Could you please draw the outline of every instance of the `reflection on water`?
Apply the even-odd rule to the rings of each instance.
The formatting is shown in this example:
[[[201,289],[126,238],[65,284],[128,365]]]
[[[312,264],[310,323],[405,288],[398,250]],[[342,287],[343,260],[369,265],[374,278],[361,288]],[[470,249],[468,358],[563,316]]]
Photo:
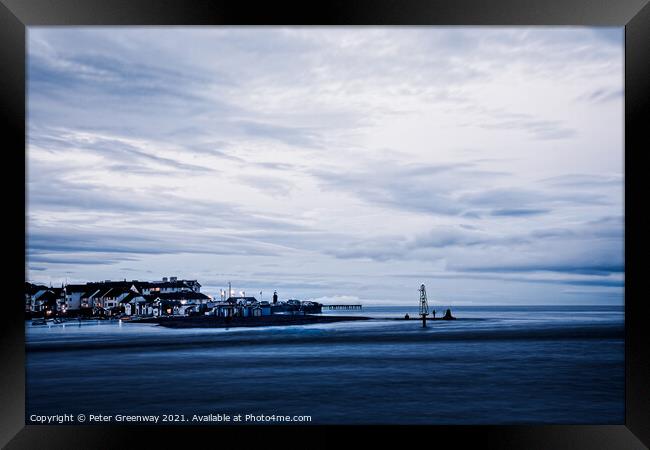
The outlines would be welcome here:
[[[27,325],[27,414],[81,413],[124,414],[203,413],[311,415],[314,423],[425,423],[438,424],[521,423],[622,423],[624,419],[624,356],[622,307],[455,307],[456,322],[432,322],[423,330],[417,321],[393,320],[406,314],[417,315],[417,310],[401,307],[365,307],[359,314],[376,318],[369,321],[286,327],[219,329],[167,329],[153,325],[98,322],[32,327]],[[326,314],[352,314],[332,311]]]

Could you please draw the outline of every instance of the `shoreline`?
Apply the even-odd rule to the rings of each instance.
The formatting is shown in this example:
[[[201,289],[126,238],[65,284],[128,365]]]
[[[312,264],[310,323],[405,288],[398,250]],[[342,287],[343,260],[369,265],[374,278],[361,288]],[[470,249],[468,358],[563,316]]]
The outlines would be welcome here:
[[[168,328],[225,328],[248,327],[280,326],[303,325],[322,323],[331,323],[348,321],[371,320],[369,317],[357,316],[328,316],[306,315],[279,315],[275,315],[243,318],[239,317],[226,318],[209,316],[148,318],[139,320],[126,321],[123,323],[153,323]]]

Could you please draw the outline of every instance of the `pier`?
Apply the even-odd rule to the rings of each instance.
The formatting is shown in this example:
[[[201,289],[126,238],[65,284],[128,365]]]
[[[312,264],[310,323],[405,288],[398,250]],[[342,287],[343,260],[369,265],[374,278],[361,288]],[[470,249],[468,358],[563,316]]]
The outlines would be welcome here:
[[[361,310],[363,305],[359,304],[349,304],[341,305],[343,304],[339,304],[335,305],[323,305],[322,307],[323,309],[332,310]]]

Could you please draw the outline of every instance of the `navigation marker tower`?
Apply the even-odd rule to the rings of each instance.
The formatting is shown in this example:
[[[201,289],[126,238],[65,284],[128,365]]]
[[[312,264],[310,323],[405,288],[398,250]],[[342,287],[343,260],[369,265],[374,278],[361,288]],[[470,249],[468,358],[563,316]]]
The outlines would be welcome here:
[[[426,328],[426,318],[429,313],[428,304],[425,286],[426,285],[422,284],[419,289],[420,295],[420,315],[422,318],[422,326]]]

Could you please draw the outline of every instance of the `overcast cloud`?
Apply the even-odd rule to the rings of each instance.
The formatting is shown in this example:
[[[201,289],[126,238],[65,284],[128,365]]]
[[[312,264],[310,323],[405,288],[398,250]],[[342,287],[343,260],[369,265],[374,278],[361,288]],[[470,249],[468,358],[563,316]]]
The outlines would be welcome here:
[[[417,303],[419,284],[426,283],[433,304],[622,304],[624,280],[623,151],[623,28],[370,27],[70,28],[28,28],[27,270],[29,280],[50,284],[107,279],[159,279],[164,276],[198,279],[210,295],[231,281],[236,289],[269,297],[275,288],[282,298]]]

